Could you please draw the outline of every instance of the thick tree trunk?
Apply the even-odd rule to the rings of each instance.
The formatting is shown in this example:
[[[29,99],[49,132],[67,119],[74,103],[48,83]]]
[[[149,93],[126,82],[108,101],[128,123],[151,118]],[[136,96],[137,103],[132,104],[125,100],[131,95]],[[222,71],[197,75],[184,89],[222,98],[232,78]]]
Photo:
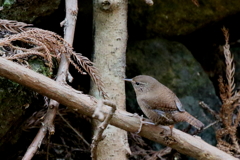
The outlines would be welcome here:
[[[125,110],[125,85],[123,79],[125,76],[125,68],[126,64],[125,59],[126,48],[127,38],[127,0],[95,0],[94,3],[94,56],[94,62],[99,71],[104,83],[104,89],[107,93],[109,98],[108,99],[115,103],[119,109]],[[126,156],[130,151],[128,144],[127,137],[127,132],[121,129],[115,127],[111,125],[109,125],[104,132],[103,135],[106,136],[98,145],[97,154],[97,159],[102,160],[108,159],[117,160],[122,160],[127,159]],[[94,84],[91,92],[95,97],[99,97],[99,93]],[[99,125],[95,120],[95,126]]]

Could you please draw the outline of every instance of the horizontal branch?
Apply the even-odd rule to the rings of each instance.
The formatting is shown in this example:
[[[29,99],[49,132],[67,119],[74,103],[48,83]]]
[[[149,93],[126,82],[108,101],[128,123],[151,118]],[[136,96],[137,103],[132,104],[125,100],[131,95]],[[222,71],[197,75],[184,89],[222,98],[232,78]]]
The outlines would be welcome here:
[[[68,86],[61,85],[53,80],[24,67],[0,57],[0,76],[7,78],[20,84],[26,86],[39,93],[57,101],[62,104],[76,110],[80,113],[91,117],[96,107],[97,101],[95,98],[88,95],[82,94],[79,91],[75,90]],[[171,147],[181,153],[198,159],[211,160],[237,160],[237,159],[228,154],[205,142],[199,137],[195,137],[180,131],[181,130],[173,129],[172,136],[169,136],[170,132],[169,127],[163,126],[143,125],[140,133],[138,134],[151,140],[162,144]],[[127,112],[123,111],[117,110],[114,115],[110,123],[115,126],[130,132],[137,132],[140,125],[139,117]],[[104,106],[105,113],[106,115],[110,108],[108,106]],[[104,119],[100,119],[101,121]]]

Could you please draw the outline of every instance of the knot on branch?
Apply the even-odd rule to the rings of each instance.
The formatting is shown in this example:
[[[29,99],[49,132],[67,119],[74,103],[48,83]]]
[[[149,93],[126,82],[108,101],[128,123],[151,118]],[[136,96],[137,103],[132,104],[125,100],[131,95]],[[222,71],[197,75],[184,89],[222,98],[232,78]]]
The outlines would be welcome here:
[[[99,0],[99,5],[101,6],[99,6],[102,11],[107,12],[111,12],[117,8],[118,8],[120,2],[116,0]]]
[[[145,0],[146,4],[150,6],[151,6],[155,3],[151,0]]]

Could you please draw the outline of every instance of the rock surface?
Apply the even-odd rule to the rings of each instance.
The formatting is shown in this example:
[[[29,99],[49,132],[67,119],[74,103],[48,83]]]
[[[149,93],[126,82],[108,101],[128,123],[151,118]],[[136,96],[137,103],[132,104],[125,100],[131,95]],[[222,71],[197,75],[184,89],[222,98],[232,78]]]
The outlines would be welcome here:
[[[143,74],[153,76],[163,84],[170,88],[178,96],[182,103],[185,109],[200,120],[206,125],[212,122],[212,117],[208,117],[203,109],[198,105],[199,101],[203,101],[210,106],[217,110],[220,106],[220,102],[218,98],[215,93],[214,87],[208,77],[203,70],[200,65],[193,57],[186,47],[181,44],[177,42],[171,42],[166,40],[160,39],[150,39],[152,40],[140,41],[130,45],[127,52],[127,77],[130,78],[140,74]],[[130,112],[139,112],[135,108],[138,106],[136,102],[135,97],[133,90],[130,85],[127,85],[127,91],[128,93],[127,100]],[[208,128],[201,133],[202,138],[209,143],[214,144],[215,142],[215,137],[214,133],[213,128]],[[183,129],[183,125],[178,127]]]
[[[240,1],[236,0],[229,1],[223,0],[210,0],[212,1],[204,0],[198,0],[200,6],[196,6],[191,0],[177,0],[160,1],[154,0],[154,6],[149,6],[143,1],[131,0],[129,6],[129,18],[130,34],[141,37],[145,36],[149,37],[166,36],[164,37],[175,36],[186,35],[194,31],[221,20],[226,17],[238,13],[240,10],[238,6],[240,5]]]
[[[0,1],[0,5],[2,8],[0,11],[0,19],[5,19],[21,21],[29,23],[32,23],[38,18],[50,15],[58,8],[61,1],[59,0],[50,0],[52,1],[44,0],[39,1],[29,0],[22,0],[18,1],[10,0],[6,0],[4,1]]]

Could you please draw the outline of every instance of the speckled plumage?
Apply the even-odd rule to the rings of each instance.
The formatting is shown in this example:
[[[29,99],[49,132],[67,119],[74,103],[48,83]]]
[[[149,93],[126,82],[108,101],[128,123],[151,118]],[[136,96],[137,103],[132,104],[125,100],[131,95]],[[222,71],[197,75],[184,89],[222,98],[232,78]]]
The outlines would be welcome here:
[[[180,101],[174,93],[168,88],[162,84],[152,77],[144,75],[141,75],[137,76],[132,79],[126,80],[131,82],[134,88],[137,97],[137,101],[144,114],[156,124],[167,125],[173,125],[176,123],[184,121],[187,122],[196,128],[200,130],[204,127],[203,123],[192,116],[187,112],[184,109]]]

